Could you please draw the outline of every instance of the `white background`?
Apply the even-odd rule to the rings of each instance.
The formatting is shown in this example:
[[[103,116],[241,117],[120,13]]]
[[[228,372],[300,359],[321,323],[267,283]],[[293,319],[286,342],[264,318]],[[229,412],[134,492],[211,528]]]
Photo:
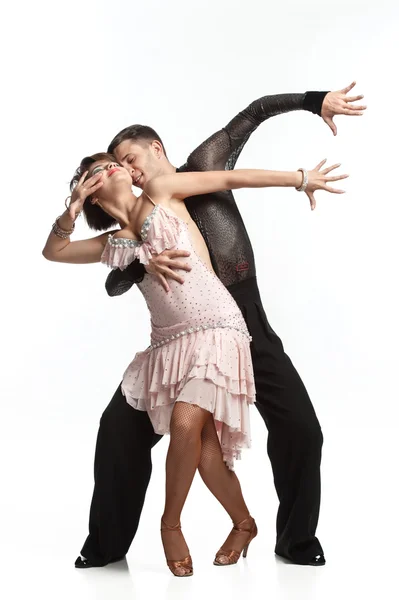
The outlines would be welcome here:
[[[393,567],[397,557],[397,478],[398,394],[397,189],[398,7],[391,1],[281,2],[272,6],[262,0],[175,1],[148,0],[144,2],[71,0],[62,3],[24,0],[3,7],[0,29],[2,65],[1,156],[2,257],[1,310],[2,323],[1,432],[2,487],[0,541],[3,597],[79,598],[196,598],[209,597],[330,598],[382,593],[394,595]],[[163,503],[165,439],[153,451],[154,470],[140,527],[126,563],[81,573],[72,567],[86,536],[92,485],[92,466],[98,421],[134,353],[148,345],[149,321],[142,297],[136,289],[117,299],[108,298],[103,287],[107,272],[102,265],[76,266],[48,263],[40,254],[53,220],[62,211],[70,177],[82,156],[104,149],[120,128],[136,122],[152,125],[164,139],[171,162],[180,166],[190,151],[252,101],[265,94],[342,88],[355,78],[369,108],[363,118],[339,118],[337,139],[319,117],[301,112],[277,117],[260,126],[245,148],[237,166],[282,169],[310,168],[323,158],[340,162],[350,175],[343,197],[319,193],[317,210],[311,214],[306,197],[291,190],[242,190],[235,194],[254,246],[264,307],[306,384],[325,434],[322,507],[318,532],[328,563],[321,569],[285,565],[274,558],[274,527],[277,504],[266,449],[266,430],[255,409],[253,413],[253,446],[237,469],[252,513],[257,517],[260,533],[246,561],[228,569],[213,569],[211,560],[230,528],[229,520],[197,478],[183,514],[183,525],[195,562],[195,577],[182,581],[172,577],[164,564],[158,529]],[[77,227],[76,239],[91,235],[82,220]]]

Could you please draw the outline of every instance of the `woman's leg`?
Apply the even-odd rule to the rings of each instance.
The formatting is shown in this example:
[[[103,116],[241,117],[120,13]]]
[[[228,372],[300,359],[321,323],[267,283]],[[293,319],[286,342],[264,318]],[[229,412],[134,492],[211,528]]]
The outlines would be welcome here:
[[[196,405],[180,402],[176,402],[171,418],[170,429],[170,442],[166,462],[166,494],[165,507],[162,519],[165,525],[174,528],[180,521],[181,513],[199,463],[201,454],[201,432],[210,413]],[[166,558],[171,561],[180,561],[189,555],[189,551],[180,529],[165,529],[162,536]]]
[[[202,430],[201,439],[201,454],[198,469],[202,479],[210,491],[225,509],[234,523],[238,523],[249,516],[249,511],[243,497],[241,487],[236,474],[228,468],[223,460],[221,448],[214,422],[213,416],[208,412],[208,418]]]
[[[213,416],[209,414],[201,436],[201,455],[198,470],[206,486],[227,511],[235,526],[228,536],[218,554],[217,563],[221,565],[230,564],[238,559],[241,552],[248,542],[251,532],[256,535],[256,527],[254,520],[250,517],[248,508],[243,497],[241,487],[236,474],[227,467],[223,460],[222,453],[214,422]]]

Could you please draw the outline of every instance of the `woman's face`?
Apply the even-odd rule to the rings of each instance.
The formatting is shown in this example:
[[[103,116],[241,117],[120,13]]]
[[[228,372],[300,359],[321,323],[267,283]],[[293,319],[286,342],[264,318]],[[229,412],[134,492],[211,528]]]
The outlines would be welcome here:
[[[94,175],[101,174],[101,181],[103,185],[95,192],[95,197],[101,201],[111,200],[119,193],[125,191],[131,191],[132,181],[128,171],[118,163],[109,161],[104,159],[97,161],[90,166],[86,179],[86,180]]]

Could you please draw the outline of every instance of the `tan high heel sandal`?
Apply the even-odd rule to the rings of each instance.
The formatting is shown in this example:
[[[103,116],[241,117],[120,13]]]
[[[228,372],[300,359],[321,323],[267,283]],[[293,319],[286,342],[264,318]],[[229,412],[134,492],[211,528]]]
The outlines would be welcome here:
[[[174,576],[179,577],[188,577],[193,575],[193,567],[192,560],[190,554],[187,557],[181,560],[171,560],[166,557],[167,565]],[[177,531],[181,530],[181,524],[179,523],[174,526],[170,526],[164,522],[163,518],[161,521],[161,534],[167,532]]]
[[[217,553],[213,564],[217,566],[224,566],[236,564],[242,553],[244,558],[247,556],[249,545],[256,536],[258,532],[255,520],[250,516],[237,524],[234,524],[233,531],[239,533],[247,532],[248,536],[241,551],[233,550],[227,550],[222,547]]]

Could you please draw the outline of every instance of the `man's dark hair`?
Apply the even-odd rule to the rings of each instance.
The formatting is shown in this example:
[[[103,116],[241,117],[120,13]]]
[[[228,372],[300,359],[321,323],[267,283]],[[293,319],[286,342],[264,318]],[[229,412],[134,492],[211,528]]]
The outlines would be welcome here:
[[[113,226],[118,225],[117,221],[103,210],[100,206],[91,203],[92,196],[88,196],[85,201],[83,207],[84,214],[89,227],[94,230],[99,231],[105,231]],[[110,153],[96,153],[96,154],[83,158],[70,183],[70,190],[72,191],[80,179],[84,172],[88,171],[91,165],[96,162],[104,160],[106,161],[117,162],[114,156]]]
[[[127,140],[134,141],[138,143],[143,142],[151,143],[155,140],[161,143],[164,150],[165,156],[167,157],[164,145],[160,137],[155,130],[148,126],[136,124],[125,128],[116,135],[108,147],[108,152],[113,153],[116,147],[123,142]]]

